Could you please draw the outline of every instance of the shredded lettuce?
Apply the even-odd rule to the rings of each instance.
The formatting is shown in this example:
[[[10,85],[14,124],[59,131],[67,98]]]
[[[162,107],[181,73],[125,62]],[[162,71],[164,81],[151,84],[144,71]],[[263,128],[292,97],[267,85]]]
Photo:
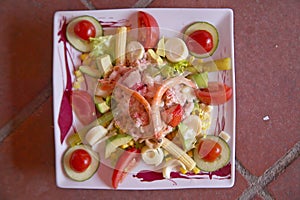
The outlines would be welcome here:
[[[176,76],[176,70],[173,70],[175,69],[171,66],[173,65],[167,64],[161,67],[160,71],[158,71],[157,75],[160,74],[164,77],[169,78]]]
[[[108,35],[106,36],[101,36],[94,38],[90,38],[90,41],[92,45],[92,50],[89,55],[92,57],[96,58],[97,57],[106,54],[110,55],[111,59],[111,60],[115,60],[115,48],[114,50],[115,44],[115,37],[112,35]]]
[[[190,65],[188,61],[187,60],[183,60],[176,63],[168,63],[162,66],[159,71],[158,74],[161,73],[163,77],[170,78],[174,77],[181,74],[185,72],[186,70]]]
[[[187,60],[183,60],[178,62],[174,64],[173,63],[174,70],[178,72],[179,73],[183,73],[188,66],[189,66],[189,62]]]
[[[201,110],[199,104],[199,102],[194,102],[194,107],[192,113],[194,115],[198,115],[199,117]]]

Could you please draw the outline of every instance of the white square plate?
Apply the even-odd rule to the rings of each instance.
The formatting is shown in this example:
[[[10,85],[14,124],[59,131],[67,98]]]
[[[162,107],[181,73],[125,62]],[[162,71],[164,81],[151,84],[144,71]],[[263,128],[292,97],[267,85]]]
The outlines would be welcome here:
[[[211,173],[206,173],[196,176],[191,176],[187,178],[175,178],[171,180],[161,180],[147,181],[140,179],[135,176],[138,172],[145,170],[152,170],[149,167],[141,164],[130,174],[125,179],[118,189],[127,190],[144,190],[167,189],[196,188],[228,188],[233,186],[235,178],[235,91],[234,57],[233,12],[231,9],[193,9],[179,8],[171,9],[156,8],[152,9],[122,9],[106,10],[84,11],[62,11],[56,12],[54,17],[53,64],[53,88],[55,147],[56,155],[56,180],[58,187],[65,188],[109,189],[112,189],[111,184],[111,176],[112,170],[108,169],[101,165],[96,174],[89,180],[82,182],[74,182],[65,175],[62,164],[62,158],[63,154],[67,148],[66,139],[62,144],[60,141],[60,130],[58,124],[59,111],[63,93],[66,86],[67,74],[66,66],[68,66],[71,73],[71,79],[74,80],[73,67],[81,63],[78,56],[80,53],[73,48],[67,43],[63,43],[59,34],[64,23],[77,16],[86,15],[93,16],[105,25],[119,26],[137,23],[129,20],[130,16],[140,10],[147,12],[154,16],[160,27],[176,31],[181,32],[190,24],[197,21],[205,21],[214,25],[217,29],[219,33],[219,45],[216,51],[212,57],[214,59],[230,57],[232,62],[232,70],[224,72],[218,72],[217,76],[210,77],[210,79],[216,79],[230,85],[233,89],[233,98],[224,105],[214,106],[213,113],[213,117],[211,130],[220,129],[224,125],[224,131],[230,134],[231,138],[229,144],[231,151],[230,163],[227,168],[226,176],[219,175]],[[104,28],[104,33],[109,31],[108,28]],[[68,65],[66,65],[65,56],[67,60]],[[69,134],[73,131],[71,127]]]

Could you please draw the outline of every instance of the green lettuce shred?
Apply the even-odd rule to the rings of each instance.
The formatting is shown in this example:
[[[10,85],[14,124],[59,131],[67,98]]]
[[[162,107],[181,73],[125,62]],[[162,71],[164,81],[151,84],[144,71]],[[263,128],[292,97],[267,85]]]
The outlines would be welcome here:
[[[94,38],[90,38],[90,41],[92,45],[92,50],[89,55],[95,58],[100,56],[106,54],[110,55],[112,60],[115,60],[115,48],[114,50],[115,44],[115,37],[112,35],[108,35],[106,36],[101,36]]]
[[[173,63],[174,70],[178,72],[179,73],[183,73],[188,66],[189,66],[189,62],[187,60],[183,60],[178,62],[174,64]]]
[[[168,63],[160,68],[160,70],[157,74],[157,76],[160,72],[162,75],[163,76],[167,78],[171,78],[181,74],[187,71],[188,67],[190,67],[190,63],[186,60],[183,60],[176,63]]]

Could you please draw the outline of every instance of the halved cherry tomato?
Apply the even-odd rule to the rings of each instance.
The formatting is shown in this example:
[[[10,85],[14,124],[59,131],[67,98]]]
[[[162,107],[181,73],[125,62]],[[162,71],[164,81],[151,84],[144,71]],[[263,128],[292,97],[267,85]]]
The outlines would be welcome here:
[[[206,104],[214,105],[218,105],[223,104],[232,98],[232,88],[224,84],[216,82],[209,82],[208,84],[208,88],[199,89],[195,89],[195,94],[198,99],[202,102]]]
[[[78,172],[83,172],[90,166],[91,162],[92,159],[90,155],[86,150],[82,149],[76,149],[71,155],[69,163],[71,168],[75,171]]]
[[[120,183],[124,180],[128,173],[129,172],[134,168],[139,161],[140,159],[140,149],[135,148],[131,148],[123,152],[123,153],[118,160],[113,173],[112,180],[112,187],[116,189]]]
[[[95,37],[96,33],[96,31],[95,27],[92,23],[87,20],[80,20],[74,27],[74,33],[79,37],[84,40],[89,40],[90,37]]]
[[[94,120],[96,119],[96,114],[95,105],[93,100],[91,96],[87,91],[79,90],[74,90],[76,91],[72,91],[71,101],[73,110],[80,121],[85,125],[89,124],[90,123]]]
[[[138,34],[138,38],[139,42],[143,45],[145,49],[154,48],[156,45],[159,39],[160,33],[159,27],[157,22],[153,16],[149,14],[142,11],[139,11],[138,14],[138,27],[139,29]]]
[[[222,149],[221,145],[215,141],[214,141],[210,139],[205,139],[200,141],[198,149],[198,153],[201,159],[202,159],[208,162],[212,162],[214,161],[220,156]]]
[[[183,109],[181,105],[179,104],[175,104],[177,105],[174,105],[164,111],[165,121],[169,126],[175,127],[181,122],[184,110]]]
[[[188,47],[189,50],[195,53],[200,54],[206,53],[211,51],[213,47],[213,40],[212,36],[208,31],[204,30],[198,30],[196,31],[191,33],[188,37],[186,41],[186,43]]]

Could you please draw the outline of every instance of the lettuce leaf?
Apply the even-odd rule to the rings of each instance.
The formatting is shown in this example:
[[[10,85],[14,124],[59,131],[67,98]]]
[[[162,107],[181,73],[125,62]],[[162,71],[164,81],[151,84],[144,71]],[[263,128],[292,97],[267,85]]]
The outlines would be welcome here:
[[[89,55],[95,58],[100,56],[106,54],[110,55],[112,61],[113,60],[114,62],[115,58],[115,36],[111,35],[106,35],[108,36],[100,36],[95,38],[91,38],[90,41],[92,45],[92,50]]]
[[[181,122],[178,126],[179,130],[178,132],[180,135],[181,143],[183,147],[184,151],[188,151],[195,147],[196,139],[196,137],[197,133],[195,131],[184,124],[182,123]]]

